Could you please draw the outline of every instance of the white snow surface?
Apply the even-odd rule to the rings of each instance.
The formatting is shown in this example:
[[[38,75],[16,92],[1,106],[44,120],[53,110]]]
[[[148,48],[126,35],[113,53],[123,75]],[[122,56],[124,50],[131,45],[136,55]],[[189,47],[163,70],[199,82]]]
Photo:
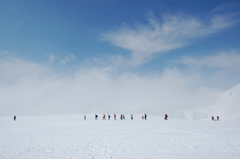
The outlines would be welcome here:
[[[0,158],[3,159],[91,159],[155,159],[163,158],[174,159],[202,159],[206,158],[217,159],[235,159],[240,158],[240,119],[215,121],[207,120],[197,120],[175,119],[163,120],[163,116],[148,115],[148,120],[142,120],[140,115],[134,115],[134,120],[130,120],[130,115],[126,115],[126,120],[120,120],[118,115],[118,120],[102,120],[100,116],[99,120],[94,120],[94,114],[87,115],[87,120],[83,120],[83,115],[66,115],[44,116],[39,116],[17,117],[17,121],[13,121],[13,117],[0,117]]]

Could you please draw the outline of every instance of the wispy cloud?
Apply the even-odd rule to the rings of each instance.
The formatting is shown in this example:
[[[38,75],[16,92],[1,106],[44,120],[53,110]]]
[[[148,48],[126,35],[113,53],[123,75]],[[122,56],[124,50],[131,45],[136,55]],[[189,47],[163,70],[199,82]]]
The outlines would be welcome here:
[[[239,51],[236,51],[222,52],[219,53],[214,55],[193,57],[187,56],[181,58],[177,63],[183,64],[183,66],[185,66],[183,70],[189,74],[193,75],[193,74],[197,75],[198,73],[200,80],[205,82],[204,83],[200,83],[202,82],[196,80],[195,82],[207,86],[216,87],[220,88],[221,87],[226,89],[232,87],[236,84],[240,82],[240,73],[239,75],[240,67],[240,55]]]
[[[209,14],[210,15],[221,14],[227,12],[232,12],[234,10],[238,8],[238,7],[237,3],[232,2],[234,3],[229,3],[215,7]]]
[[[0,57],[0,75],[1,81],[0,83],[5,84],[18,82],[34,78],[35,79],[41,79],[43,74],[46,75],[51,72],[51,68],[48,67],[40,64],[36,62],[28,61],[13,57],[9,57],[11,58],[1,59]]]
[[[11,56],[9,55],[15,54],[11,51],[7,50],[1,50],[0,53],[0,55],[7,56]]]
[[[52,54],[51,53],[48,57],[49,61],[51,64],[55,62],[57,58],[56,55]]]
[[[65,55],[63,56],[56,55],[54,54],[50,54],[48,57],[50,63],[53,63],[57,61],[61,63],[61,64],[65,64],[74,60],[75,60],[75,55],[71,53],[65,53]]]
[[[123,26],[111,31],[106,32],[102,36],[104,39],[113,45],[131,51],[131,59],[127,62],[129,66],[130,65],[135,66],[147,62],[152,59],[154,54],[160,55],[164,54],[168,51],[189,45],[194,39],[210,36],[211,34],[216,33],[234,25],[236,22],[235,14],[212,14],[210,18],[206,21],[200,20],[199,18],[192,16],[180,14],[174,15],[167,14],[163,14],[160,19],[156,18],[152,13],[148,18],[148,24],[139,24],[133,27]]]
[[[75,55],[70,53],[66,53],[64,57],[62,58],[60,58],[60,62],[63,64],[65,64],[73,60],[75,60]]]
[[[240,53],[237,51],[231,51],[230,53],[228,52],[223,52],[219,54],[209,56],[199,57],[192,57],[186,56],[181,58],[180,63],[187,65],[192,68],[194,67],[197,68],[219,68],[225,70],[240,70]]]

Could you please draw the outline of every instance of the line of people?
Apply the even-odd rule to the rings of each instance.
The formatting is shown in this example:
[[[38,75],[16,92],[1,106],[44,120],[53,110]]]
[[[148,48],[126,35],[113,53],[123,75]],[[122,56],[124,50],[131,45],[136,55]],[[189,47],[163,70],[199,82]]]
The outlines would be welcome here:
[[[123,114],[120,115],[120,120],[125,120],[125,115]],[[103,114],[102,120],[106,120],[106,116],[107,115]],[[112,115],[114,116],[114,120],[117,120],[117,115],[116,114]],[[95,120],[98,120],[98,116],[99,115],[95,114]],[[108,114],[108,120],[112,119],[111,118],[111,115]],[[131,113],[131,120],[133,120],[133,116]],[[84,118],[86,121],[86,117],[84,114]]]
[[[213,115],[212,117],[211,115],[212,121],[219,121],[219,117],[218,115],[216,120]],[[147,120],[147,116],[146,112],[143,116],[142,114],[142,120]],[[125,120],[125,115],[123,114],[120,115],[120,120]],[[168,114],[165,114],[164,120],[168,120]],[[106,116],[107,115],[103,114],[102,120],[106,120]],[[99,115],[95,114],[95,120],[98,120],[98,116]],[[117,116],[118,115],[114,114],[114,120],[117,120]],[[111,115],[108,114],[108,120],[112,119],[111,118]],[[84,120],[88,120],[86,118],[86,115],[84,115]],[[131,120],[133,120],[133,116],[131,113]],[[16,117],[14,114],[14,121],[16,121]]]
[[[213,115],[212,117],[211,115],[212,121],[219,121],[219,117],[218,115],[216,120]],[[147,114],[146,113],[142,116],[142,120],[147,120]],[[125,115],[123,114],[120,115],[120,120],[125,120]],[[165,114],[164,120],[168,120],[168,114]],[[106,116],[107,115],[103,114],[102,120],[106,120]],[[98,116],[99,115],[95,114],[95,120],[98,120]],[[111,115],[108,114],[108,120],[112,119],[111,118]],[[115,113],[114,116],[114,120],[117,120],[117,117]],[[131,113],[131,120],[133,120],[133,116]],[[16,117],[14,114],[14,121],[16,121]],[[86,115],[84,115],[84,120],[86,120]]]
[[[146,112],[143,116],[142,114],[142,120],[147,120],[147,116]],[[120,115],[120,120],[125,120],[125,115],[123,114]],[[106,115],[104,114],[103,113],[102,120],[106,120]],[[168,116],[169,115],[165,114],[164,120],[168,120]],[[114,116],[114,120],[117,120],[117,115],[116,114],[112,115]],[[98,120],[98,116],[99,115],[95,114],[95,120]],[[111,115],[108,114],[108,120],[112,119],[111,118]],[[131,113],[131,120],[133,120],[133,116]],[[86,120],[86,115],[84,115],[84,120]]]

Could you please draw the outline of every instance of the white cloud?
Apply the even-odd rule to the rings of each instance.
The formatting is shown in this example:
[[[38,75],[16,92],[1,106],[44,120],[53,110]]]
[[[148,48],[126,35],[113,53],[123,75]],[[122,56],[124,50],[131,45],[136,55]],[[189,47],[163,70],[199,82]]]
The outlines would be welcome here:
[[[220,54],[208,56],[202,57],[192,57],[186,56],[181,58],[180,63],[185,64],[190,66],[188,67],[205,68],[219,68],[221,69],[230,71],[231,70],[240,70],[240,53],[237,51],[231,51],[230,53],[224,52],[220,53]]]
[[[238,7],[239,6],[235,3],[229,3],[219,6],[216,7],[208,14],[212,15],[219,14],[227,12],[230,12]]]
[[[65,64],[73,60],[75,60],[75,55],[70,53],[66,53],[66,55],[62,58],[59,59],[62,64]]]
[[[135,66],[149,61],[156,53],[160,55],[164,54],[168,51],[179,48],[184,46],[189,45],[191,40],[195,39],[208,36],[214,33],[218,32],[235,24],[236,22],[234,14],[212,14],[208,22],[202,21],[196,17],[184,15],[174,15],[164,14],[160,22],[155,16],[150,16],[148,19],[149,24],[145,25],[137,25],[134,27],[128,27],[124,26],[119,28],[112,31],[107,32],[103,34],[103,38],[115,46],[131,51],[131,58],[128,62],[128,66],[129,65]]]
[[[40,78],[42,74],[49,74],[47,73],[51,72],[51,68],[44,66],[35,62],[31,62],[16,58],[12,57],[5,59],[0,59],[0,74],[1,82],[6,83],[19,81],[23,79],[32,78]]]
[[[50,63],[54,63],[55,62],[57,58],[56,55],[52,54],[51,53],[48,57]]]
[[[228,52],[222,52],[218,54],[206,56],[192,57],[186,56],[181,58],[177,63],[183,64],[184,71],[185,72],[192,75],[199,76],[200,81],[195,81],[195,83],[200,83],[198,84],[223,89],[227,89],[234,86],[235,85],[240,82],[240,73],[239,75],[240,67],[240,55],[239,51],[232,51]]]
[[[65,53],[65,54],[66,55],[62,56],[57,55],[59,56],[52,54],[51,53],[48,57],[49,61],[51,64],[55,62],[56,61],[60,62],[61,64],[65,64],[74,60],[75,60],[75,55],[71,53]]]
[[[0,76],[4,77],[0,83],[0,115],[11,115],[15,114],[22,115],[48,114],[71,113],[151,113],[156,114],[172,113],[181,109],[192,109],[210,105],[219,94],[219,90],[203,87],[194,88],[192,82],[197,76],[187,75],[176,69],[167,69],[162,73],[156,73],[145,75],[138,75],[131,73],[123,73],[116,78],[113,74],[114,69],[110,67],[102,68],[83,68],[71,75],[60,75],[55,73],[49,68],[43,65],[18,59],[14,59],[5,61],[1,59],[0,66]],[[212,92],[207,94],[205,92]],[[13,81],[10,83],[6,82]]]

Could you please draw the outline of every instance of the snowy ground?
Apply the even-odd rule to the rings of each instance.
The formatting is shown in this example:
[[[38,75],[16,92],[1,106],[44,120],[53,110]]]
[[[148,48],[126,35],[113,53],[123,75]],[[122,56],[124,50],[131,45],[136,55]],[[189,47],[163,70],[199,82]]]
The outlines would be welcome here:
[[[157,159],[161,158],[176,159],[201,159],[205,158],[218,159],[231,159],[240,158],[240,119],[215,121],[207,120],[195,120],[171,119],[164,121],[162,117],[156,116],[148,116],[148,120],[144,121],[141,119],[141,115],[135,115],[133,121],[130,120],[130,116],[126,115],[126,120],[122,121],[118,119],[117,121],[111,120],[104,121],[100,119],[97,121],[94,120],[94,115],[87,115],[87,120],[83,121],[83,115],[67,115],[63,116],[47,116],[25,117],[17,117],[17,121],[13,122],[13,117],[0,117],[0,159],[52,159],[106,159]]]

